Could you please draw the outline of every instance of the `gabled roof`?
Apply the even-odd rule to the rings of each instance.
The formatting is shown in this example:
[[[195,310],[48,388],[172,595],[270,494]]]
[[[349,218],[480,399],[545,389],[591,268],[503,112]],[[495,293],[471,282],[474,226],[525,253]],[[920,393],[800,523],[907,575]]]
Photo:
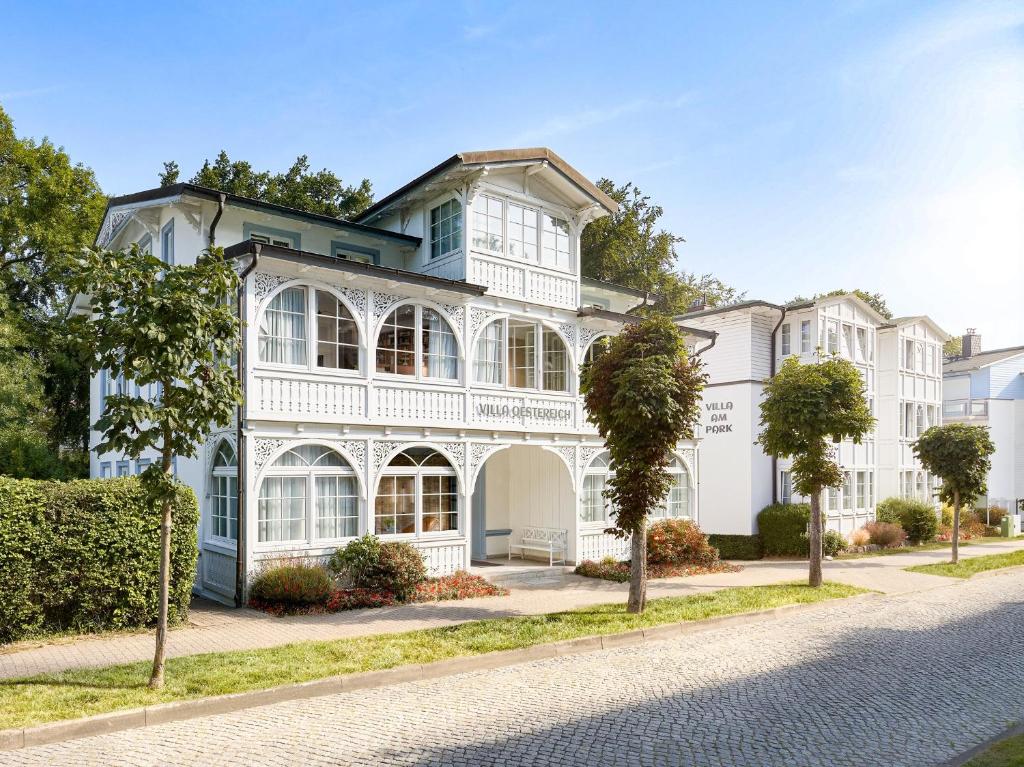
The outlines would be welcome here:
[[[376,237],[387,238],[415,246],[420,244],[421,238],[350,221],[322,214],[312,213],[298,209],[223,192],[227,202],[239,206],[328,225],[334,228],[353,231]],[[150,189],[127,195],[109,198],[104,218],[108,215],[113,208],[130,205],[135,205],[188,195],[202,198],[217,202],[222,193],[218,190],[190,183],[178,183],[170,186]]]
[[[562,176],[609,213],[618,212],[618,205],[615,201],[549,148],[506,149],[462,152],[453,155],[375,203],[357,217],[356,221],[366,221],[381,213],[392,204],[436,176],[460,165],[469,170],[490,166],[530,163],[544,164]]]
[[[1024,345],[982,352],[966,358],[961,357],[945,363],[943,367],[943,373],[955,373],[968,372],[992,365],[1024,354]]]
[[[897,328],[917,323],[923,323],[928,325],[937,335],[941,336],[943,341],[948,340],[951,336],[926,315],[919,315],[917,316],[911,316],[895,318],[889,321],[889,326]]]

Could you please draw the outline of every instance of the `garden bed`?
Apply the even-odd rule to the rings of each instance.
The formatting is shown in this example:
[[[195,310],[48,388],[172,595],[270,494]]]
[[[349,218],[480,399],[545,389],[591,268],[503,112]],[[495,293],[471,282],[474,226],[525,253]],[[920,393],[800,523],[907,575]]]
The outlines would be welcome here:
[[[714,573],[739,572],[743,567],[723,562],[716,562],[709,565],[683,564],[648,564],[647,575],[649,579],[655,579],[690,576]],[[587,560],[578,565],[574,571],[577,575],[619,582],[628,582],[630,578],[630,562],[609,561],[596,562]]]
[[[300,604],[253,599],[249,603],[250,607],[278,616],[334,613],[347,610],[384,607],[405,604],[468,599],[479,597],[504,596],[508,594],[508,590],[495,585],[480,576],[462,570],[453,574],[429,579],[416,585],[414,592],[408,599],[400,600],[393,592],[382,589],[350,588],[334,588],[323,603]]]

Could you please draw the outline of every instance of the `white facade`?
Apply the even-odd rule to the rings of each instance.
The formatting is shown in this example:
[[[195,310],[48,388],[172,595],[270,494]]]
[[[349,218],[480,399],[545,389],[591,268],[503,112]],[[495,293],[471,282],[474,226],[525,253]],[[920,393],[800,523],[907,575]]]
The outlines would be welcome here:
[[[844,486],[826,491],[821,503],[829,528],[847,533],[873,519],[876,502],[896,493],[887,479],[915,467],[903,452],[897,453],[891,434],[898,434],[895,388],[915,379],[899,367],[899,359],[886,353],[887,338],[923,338],[927,326],[931,344],[937,337],[929,319],[895,326],[854,295],[843,295],[783,306],[761,301],[747,301],[731,306],[690,313],[677,318],[685,331],[691,328],[718,333],[713,345],[700,353],[710,379],[702,403],[700,495],[707,533],[753,534],[756,530],[756,518],[761,509],[774,502],[805,501],[794,493],[789,461],[769,458],[755,442],[761,429],[759,405],[763,397],[764,383],[790,355],[811,363],[821,354],[835,354],[852,362],[862,375],[867,401],[877,420],[876,428],[858,444],[848,440],[837,445],[837,458],[844,474]],[[926,395],[933,408],[941,399],[941,380],[933,373],[920,375],[931,383]],[[691,344],[700,349],[700,338],[693,338]]]
[[[565,530],[570,561],[626,553],[623,543],[605,534],[607,511],[599,494],[603,443],[586,417],[578,390],[578,369],[596,338],[620,331],[628,310],[648,299],[640,292],[579,278],[579,236],[586,223],[614,208],[614,203],[547,149],[457,155],[369,209],[357,225],[228,196],[218,220],[218,193],[184,184],[116,199],[109,206],[98,244],[115,249],[137,242],[171,263],[191,263],[208,244],[214,220],[216,239],[247,271],[242,296],[245,401],[240,424],[214,435],[196,459],[177,458],[176,472],[196,490],[202,508],[198,589],[224,601],[236,596],[236,560],[241,550],[242,573],[250,573],[266,560],[291,556],[324,557],[365,531],[414,543],[435,574],[467,568],[472,560],[505,551],[526,526]],[[697,518],[697,445],[692,441],[678,446],[675,485],[666,513]],[[92,476],[137,472],[138,464],[109,454],[92,456]],[[92,421],[100,415],[104,393],[120,385],[101,375],[93,381]]]

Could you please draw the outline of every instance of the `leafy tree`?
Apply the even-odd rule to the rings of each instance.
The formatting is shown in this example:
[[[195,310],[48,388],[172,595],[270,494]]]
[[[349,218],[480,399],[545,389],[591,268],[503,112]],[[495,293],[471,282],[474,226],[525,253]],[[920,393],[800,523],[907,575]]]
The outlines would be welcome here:
[[[194,457],[198,445],[205,441],[213,424],[222,427],[230,424],[234,406],[241,402],[240,387],[231,358],[238,348],[239,322],[230,303],[238,287],[237,273],[218,247],[201,255],[196,264],[168,266],[134,246],[127,252],[86,251],[79,263],[78,289],[90,297],[92,316],[79,318],[82,342],[94,352],[91,363],[94,372],[103,369],[141,387],[158,384],[161,393],[155,402],[129,393],[110,395],[96,427],[103,435],[98,451],[115,450],[136,459],[148,449],[157,449],[162,457],[141,475],[147,497],[161,508],[160,602],[154,661],[149,687],[162,688],[168,611],[171,530],[175,483],[172,475],[174,456]]]
[[[952,564],[958,561],[960,513],[962,503],[973,504],[975,499],[986,492],[986,479],[991,466],[991,455],[996,451],[986,426],[951,423],[928,428],[912,445],[915,454],[925,469],[943,480],[942,493],[943,498],[952,502],[954,508],[952,542]]]
[[[603,177],[595,185],[619,203],[619,212],[588,223],[581,236],[581,265],[583,275],[658,294],[664,298],[656,310],[671,315],[683,313],[695,299],[703,298],[709,306],[734,302],[741,297],[735,290],[708,274],[699,276],[685,271],[676,271],[677,254],[676,246],[685,240],[659,227],[658,223],[663,214],[663,208],[655,204],[630,182],[620,186]]]
[[[833,290],[826,293],[815,294],[812,300],[829,297],[849,294],[853,294],[864,301],[886,319],[892,319],[893,315],[881,293],[873,293],[856,288],[849,291],[842,289]],[[796,296],[789,303],[798,303],[807,300],[800,296]]]
[[[613,506],[615,528],[609,531],[620,537],[631,536],[631,571],[628,612],[643,612],[646,602],[646,532],[648,515],[665,502],[671,485],[671,476],[667,470],[677,443],[692,436],[699,417],[699,402],[706,378],[697,359],[688,359],[683,337],[669,317],[655,316],[627,328],[608,342],[606,351],[584,367],[581,388],[590,417],[607,443],[614,472],[607,495]]]
[[[953,336],[943,344],[943,354],[946,359],[953,359],[959,357],[963,354],[962,336]]]
[[[762,430],[758,439],[766,453],[777,458],[794,458],[792,468],[795,489],[799,494],[810,498],[811,518],[809,535],[810,553],[809,584],[816,587],[821,585],[822,532],[821,493],[824,488],[842,486],[843,478],[832,444],[849,438],[858,444],[874,423],[864,395],[864,383],[856,367],[848,361],[834,356],[812,364],[801,364],[794,356],[784,362],[777,374],[766,382],[765,395],[760,405]]]
[[[207,159],[198,172],[190,179],[191,183],[237,195],[337,218],[352,218],[367,208],[373,201],[372,184],[365,178],[357,185],[345,185],[339,177],[327,169],[311,172],[308,156],[300,155],[286,172],[274,174],[268,171],[255,171],[250,162],[231,160],[223,149],[212,163]],[[164,162],[164,172],[160,174],[160,186],[170,186],[178,181],[180,171],[177,162]]]

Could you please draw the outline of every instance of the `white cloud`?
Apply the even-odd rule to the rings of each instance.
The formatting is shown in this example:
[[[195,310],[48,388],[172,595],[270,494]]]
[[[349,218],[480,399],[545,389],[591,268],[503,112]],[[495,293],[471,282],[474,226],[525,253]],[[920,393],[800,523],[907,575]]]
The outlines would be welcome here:
[[[530,145],[536,143],[550,143],[551,138],[581,131],[594,126],[611,122],[626,116],[647,112],[677,110],[692,102],[695,95],[686,93],[670,99],[656,100],[645,98],[633,99],[625,102],[582,110],[574,113],[551,117],[538,126],[524,131],[512,139],[512,145]]]

